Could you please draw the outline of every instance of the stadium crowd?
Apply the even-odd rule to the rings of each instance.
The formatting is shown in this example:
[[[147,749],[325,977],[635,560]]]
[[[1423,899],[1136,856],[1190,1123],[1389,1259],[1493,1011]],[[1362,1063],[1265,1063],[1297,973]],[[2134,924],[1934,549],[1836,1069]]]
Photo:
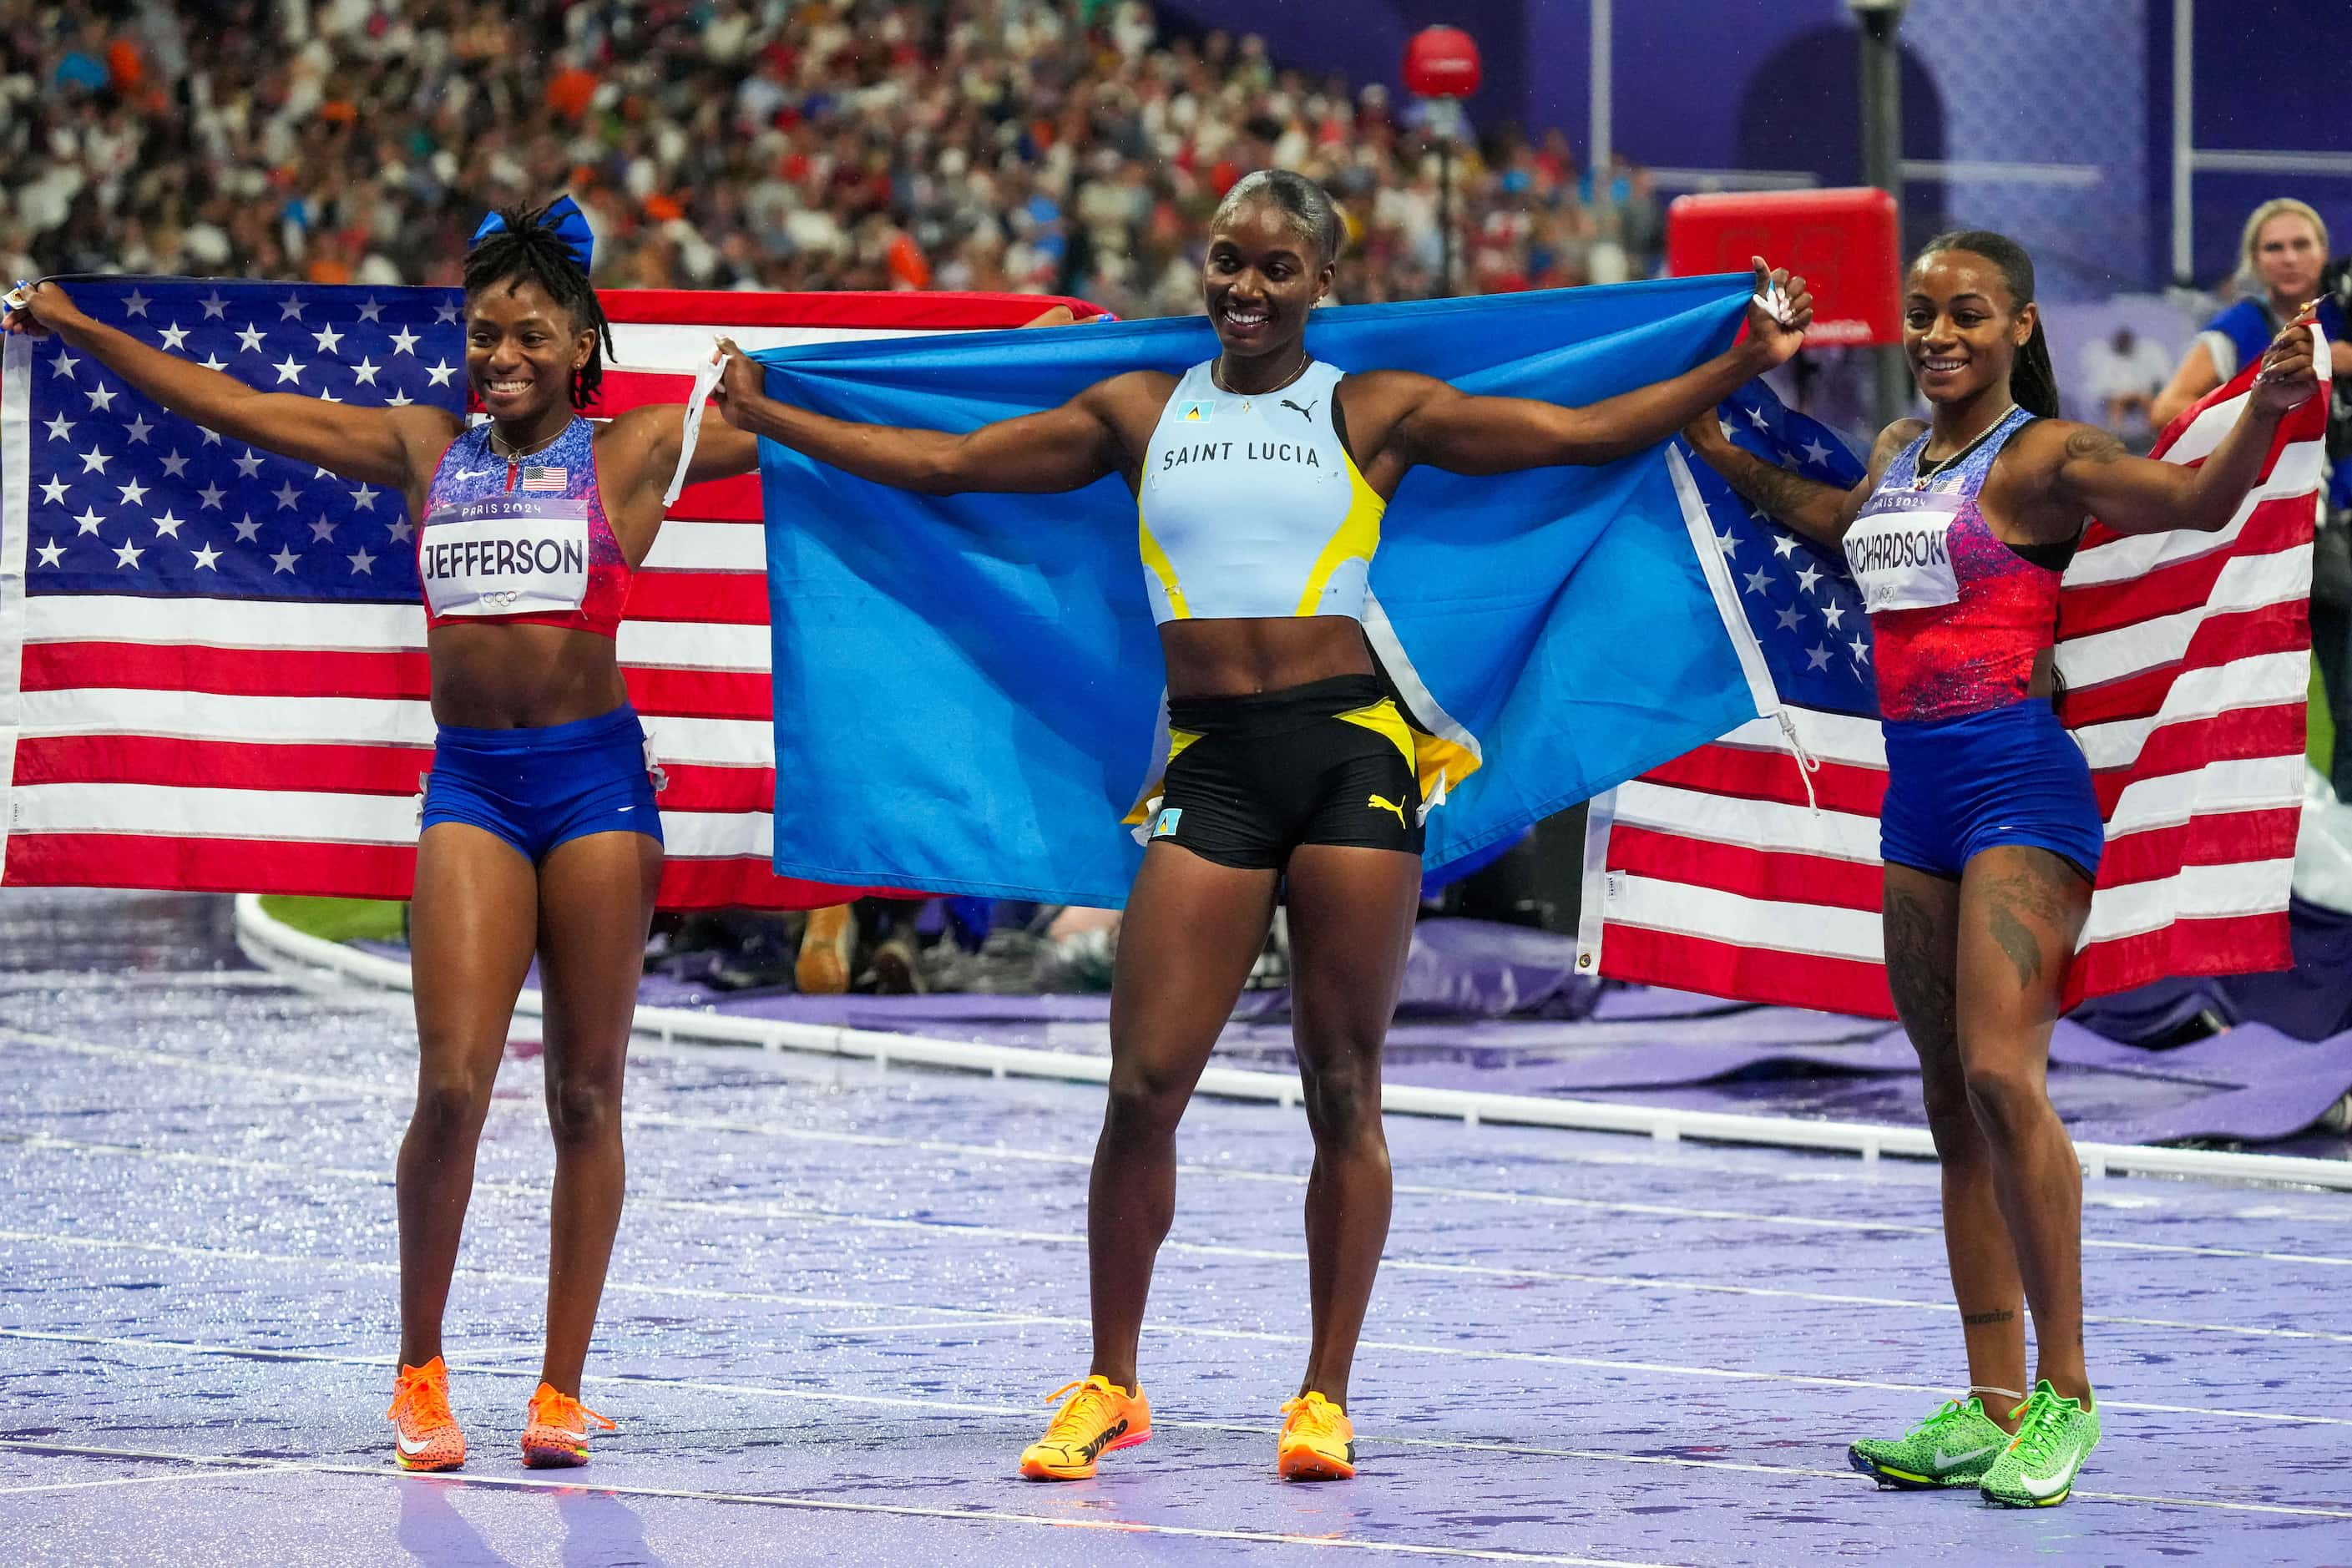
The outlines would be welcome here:
[[[573,190],[600,234],[600,285],[782,289],[940,287],[1076,292],[1131,317],[1198,309],[1196,242],[1208,210],[1239,173],[1276,164],[1316,174],[1343,200],[1354,243],[1337,293],[1350,301],[1423,297],[1438,289],[1439,159],[1417,103],[1276,66],[1255,37],[1171,37],[1139,0],[547,0],[514,5],[453,0],[227,0],[224,3],[0,1],[0,267],[15,277],[87,269],[235,275],[383,284],[455,281],[470,228],[485,208]],[[1642,171],[1620,163],[1595,187],[1557,132],[1533,143],[1504,132],[1456,159],[1456,293],[1646,276],[1661,242],[1662,212]]]

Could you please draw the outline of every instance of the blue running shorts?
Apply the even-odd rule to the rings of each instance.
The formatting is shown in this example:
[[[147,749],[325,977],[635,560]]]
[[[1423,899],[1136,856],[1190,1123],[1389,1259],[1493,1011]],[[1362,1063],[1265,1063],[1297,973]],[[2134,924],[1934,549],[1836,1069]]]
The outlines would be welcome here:
[[[2104,846],[2103,825],[2085,756],[2045,700],[2031,699],[1953,720],[1883,722],[1889,778],[1881,813],[1883,859],[1956,880],[1972,856],[1998,845],[2041,847],[2068,861],[2087,879],[2095,881]]]
[[[446,821],[472,825],[504,838],[534,865],[570,839],[605,831],[634,831],[662,840],[652,766],[642,725],[633,707],[625,704],[599,717],[549,727],[488,730],[441,725],[425,789],[419,831]]]

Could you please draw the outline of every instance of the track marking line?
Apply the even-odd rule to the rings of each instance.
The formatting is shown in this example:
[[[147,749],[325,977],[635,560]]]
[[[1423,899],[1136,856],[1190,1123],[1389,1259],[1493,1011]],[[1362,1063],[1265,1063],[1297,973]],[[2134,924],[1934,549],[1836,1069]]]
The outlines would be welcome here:
[[[1428,1258],[1384,1258],[1382,1272],[1536,1281],[1707,1295],[1742,1295],[1841,1307],[1875,1307],[1949,1318],[1958,1310],[1952,1302],[1787,1289],[1783,1286],[1743,1286],[1655,1274],[1603,1274],[1483,1262],[1438,1262]],[[958,1220],[897,1220],[766,1202],[639,1194],[629,1204],[770,1220],[783,1217],[803,1223],[889,1229],[942,1229],[1064,1247],[1086,1244],[1080,1232],[1015,1232]],[[378,1188],[392,1184],[381,1171],[205,1154],[36,1133],[0,1133],[0,1144],[92,1154],[319,1180],[326,1177]],[[2207,1323],[2088,1311],[2083,1321],[2121,1326],[2352,1344],[2352,1333],[2331,1333],[2319,1328],[2263,1328],[2253,1323]],[[1304,1262],[1304,1251],[1169,1238],[1161,1250],[1202,1258],[1242,1258],[1252,1262]],[[474,1190],[509,1196],[541,1196],[541,1185],[478,1177]],[[6,1232],[38,1240],[43,1232]]]
[[[1818,1304],[1909,1310],[1948,1319],[1958,1310],[1951,1302],[1811,1291],[1650,1276],[1602,1274],[1515,1265],[1459,1264],[1413,1258],[1391,1258],[1382,1260],[1383,1272],[1560,1283],[1806,1301]],[[747,1207],[744,1200],[665,1197],[643,1193],[630,1196],[630,1204],[760,1218],[786,1218],[860,1227],[940,1229],[1068,1246],[1084,1245],[1084,1235],[1074,1232],[1004,1231],[968,1222],[946,1220],[897,1220],[771,1203]],[[0,1133],[0,1143],[316,1179],[328,1178],[382,1187],[391,1184],[382,1172],[189,1152],[87,1140]],[[2311,1330],[2210,1323],[2115,1314],[2085,1314],[2084,1322],[2352,1344],[2352,1335]],[[1172,1238],[1163,1243],[1163,1252],[1262,1261],[1304,1262],[1304,1250],[1246,1247]],[[536,1198],[544,1193],[541,1185],[480,1177],[476,1191]],[[28,1240],[44,1233],[21,1233]]]
[[[1462,1439],[1433,1438],[1371,1432],[1363,1440],[1388,1447],[1579,1460],[1846,1482],[1853,1473],[1849,1468],[1816,1468]],[[714,1380],[673,1378],[646,1374],[591,1373],[584,1375],[585,1383],[744,1395],[817,1403],[1022,1419],[1035,1416],[1034,1407],[809,1390]],[[249,1359],[392,1370],[394,1357],[205,1344],[191,1342],[0,1330],[0,1337]],[[2077,1491],[2076,1499],[2201,1508],[2217,1510],[2352,1520],[2352,1510],[2309,1505],[2249,1503],[2218,1500]],[[1155,1413],[1154,1426],[1263,1437],[1266,1424],[1172,1417]],[[506,1367],[461,1362],[451,1371],[518,1378],[533,1374]],[[0,1447],[41,1448],[46,1446],[31,1440],[0,1440]]]
[[[101,1479],[81,1481],[40,1484],[29,1486],[0,1486],[0,1498],[24,1497],[37,1494],[124,1488],[168,1482],[183,1486],[200,1484],[203,1479],[229,1479],[227,1475],[215,1478],[201,1478],[194,1481],[184,1473],[174,1472],[141,1477]],[[236,1474],[264,1474],[271,1470],[299,1468],[297,1465],[258,1461],[251,1469],[239,1469]],[[19,1446],[13,1440],[0,1443],[0,1447],[11,1447]]]
[[[1182,1526],[1063,1515],[1049,1516],[1003,1509],[929,1507],[823,1499],[788,1493],[732,1492],[523,1477],[467,1476],[460,1472],[413,1477],[392,1467],[312,1461],[253,1460],[152,1450],[112,1449],[0,1439],[0,1448],[67,1457],[180,1464],[254,1473],[296,1471],[414,1485],[595,1494],[616,1497],[707,1502],[787,1510],[1068,1530],[1369,1552],[1385,1555],[1516,1563],[1565,1565],[1569,1568],[1677,1568],[1668,1563],[1347,1537]]]
[[[1507,1201],[1530,1205],[1659,1218],[1715,1220],[1807,1230],[1942,1237],[1941,1226],[1877,1220],[1853,1220],[1544,1194],[1512,1194]],[[212,1061],[145,1048],[109,1047],[0,1026],[0,1037],[74,1054],[150,1064],[160,1063],[199,1073],[381,1096],[410,1092],[406,1081],[351,1079]],[[2352,1268],[2352,1257],[2132,1241],[2084,1237],[2084,1248],[2153,1254],[2239,1258],[2336,1268]],[[647,1111],[624,1111],[623,1124],[701,1131],[758,1131],[761,1125]],[[1459,1200],[1493,1196],[1475,1189],[1400,1186],[1398,1191]],[[1246,1172],[1241,1179],[1302,1184],[1303,1180],[1283,1173]],[[1230,1168],[1193,1167],[1201,1175],[1236,1176]],[[493,1101],[493,1113],[509,1101]]]
[[[1363,1338],[1360,1349],[1391,1354],[1711,1380],[1943,1395],[1949,1390],[1940,1385],[1594,1357],[1486,1346],[1460,1346]],[[951,1308],[928,1303],[904,1303],[608,1281],[607,1293],[658,1295],[761,1304],[964,1315],[961,1321],[986,1324],[1007,1315],[992,1310]],[[2108,1397],[2104,1408],[2293,1425],[2352,1426],[2348,1418],[2168,1405]],[[1307,1335],[1163,1321],[1145,1325],[1152,1336],[1276,1345],[1307,1345]],[[226,1249],[167,1243],[122,1242],[0,1231],[0,1237],[73,1247],[153,1252],[168,1256],[222,1257]],[[250,1254],[237,1260],[324,1268],[397,1278],[396,1264]],[[457,1272],[469,1278],[530,1287],[543,1283],[535,1276],[461,1267]],[[1030,1321],[1085,1330],[1089,1321],[1081,1317],[1017,1314]],[[68,1338],[29,1331],[0,1330],[0,1338]]]

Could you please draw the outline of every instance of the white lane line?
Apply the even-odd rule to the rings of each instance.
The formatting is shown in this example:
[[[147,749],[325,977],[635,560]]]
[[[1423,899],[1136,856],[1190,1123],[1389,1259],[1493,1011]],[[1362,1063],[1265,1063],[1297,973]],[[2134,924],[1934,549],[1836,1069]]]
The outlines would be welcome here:
[[[1950,1302],[1810,1291],[1650,1276],[1604,1274],[1524,1266],[1451,1263],[1414,1258],[1389,1258],[1382,1260],[1383,1271],[1762,1298],[1911,1311],[1948,1318],[1958,1311]],[[631,1204],[742,1217],[789,1218],[807,1223],[1010,1236],[1027,1242],[1083,1246],[1084,1236],[1075,1232],[1003,1232],[963,1221],[882,1219],[772,1203],[746,1206],[747,1200],[671,1198],[638,1193],[628,1199]],[[0,1133],[0,1143],[317,1179],[342,1180],[379,1187],[390,1184],[383,1172],[204,1154],[92,1141]],[[2352,1334],[2247,1325],[2215,1324],[2126,1315],[2085,1314],[2084,1322],[2352,1344]],[[1304,1262],[1305,1252],[1170,1239],[1162,1250],[1184,1255],[1288,1262]],[[541,1184],[478,1178],[477,1191],[537,1198],[544,1193]]]
[[[159,1063],[200,1074],[283,1083],[374,1097],[413,1093],[405,1080],[362,1079],[225,1063],[142,1048],[110,1047],[0,1026],[0,1038],[74,1054],[152,1065]],[[1515,1193],[1508,1201],[1539,1206],[1657,1218],[1714,1220],[1803,1230],[1941,1237],[1940,1226],[1771,1214],[1750,1211]],[[2159,1255],[2222,1258],[2352,1268],[2352,1257],[2122,1240],[2085,1236],[2084,1248]],[[706,1131],[757,1131],[761,1124],[728,1122],[719,1119],[680,1118],[659,1112],[626,1111],[624,1124]],[[1475,1189],[1414,1188],[1415,1193],[1465,1200],[1486,1195]],[[1280,1173],[1247,1172],[1244,1179],[1292,1184],[1301,1180]],[[1232,1176],[1234,1171],[1196,1166],[1201,1174]],[[494,1113],[503,1105],[520,1102],[493,1101]]]
[[[1372,1431],[1362,1438],[1382,1446],[1791,1478],[1808,1478],[1844,1483],[1853,1474],[1849,1468],[1817,1468],[1486,1441],[1414,1436]],[[586,1383],[783,1399],[801,1402],[1011,1418],[1034,1417],[1039,1407],[821,1391],[726,1381],[664,1377],[647,1374],[587,1373]],[[95,1335],[0,1330],[0,1338],[175,1352],[182,1353],[391,1370],[395,1358]],[[2073,1498],[2308,1517],[2352,1519],[2352,1510],[2307,1505],[2249,1503],[2221,1500],[2102,1493],[2077,1489]],[[1266,1424],[1171,1417],[1155,1411],[1155,1427],[1264,1436]],[[453,1372],[521,1378],[532,1373],[463,1361],[451,1364]],[[0,1447],[42,1447],[36,1440],[0,1440]]]
[[[0,1486],[0,1498],[14,1498],[38,1494],[113,1489],[164,1483],[186,1486],[210,1480],[231,1479],[232,1475],[263,1474],[275,1470],[301,1469],[300,1463],[256,1460],[249,1466],[217,1476],[192,1478],[181,1471],[138,1477],[104,1479],[25,1486]],[[0,1447],[14,1447],[21,1446],[15,1440],[0,1441]],[[33,1447],[34,1452],[48,1451]]]
[[[1359,1341],[1360,1349],[1394,1354],[1743,1383],[1760,1383],[1926,1394],[1948,1394],[1938,1385],[1596,1357],[1488,1346],[1444,1345],[1367,1338]],[[758,1304],[961,1315],[971,1324],[995,1323],[1009,1316],[1079,1330],[1091,1327],[1083,1317],[1003,1313],[995,1310],[649,1284],[608,1280],[606,1293],[653,1295]],[[2117,1409],[2295,1425],[2352,1426],[2352,1418],[2178,1405],[2107,1397],[2102,1405]],[[1307,1335],[1162,1321],[1146,1323],[1146,1331],[1155,1336],[1275,1345],[1307,1345]],[[0,1238],[90,1249],[135,1251],[212,1258],[225,1256],[224,1249],[181,1244],[113,1241],[0,1231]],[[398,1277],[396,1264],[245,1253],[234,1260]],[[457,1272],[475,1279],[529,1287],[542,1283],[535,1275],[461,1267]],[[0,1330],[0,1337],[31,1338],[59,1337],[29,1331]]]
[[[984,1319],[971,1318],[884,1325],[831,1326],[812,1324],[799,1331],[828,1339],[860,1339],[877,1335],[949,1331],[961,1332],[1045,1324],[1069,1325],[1076,1321],[1062,1316],[1031,1315],[998,1315]],[[976,1310],[964,1309],[946,1309],[951,1310]]]
[[[1066,1514],[1043,1515],[1002,1509],[929,1507],[849,1501],[784,1493],[730,1492],[531,1478],[449,1474],[413,1477],[391,1466],[255,1460],[151,1450],[114,1449],[0,1439],[0,1448],[57,1456],[179,1464],[254,1473],[290,1470],[412,1485],[583,1493],[980,1524],[999,1524],[1318,1549],[1461,1561],[1570,1565],[1573,1568],[1676,1568],[1671,1563],[1346,1537],[1158,1524]]]

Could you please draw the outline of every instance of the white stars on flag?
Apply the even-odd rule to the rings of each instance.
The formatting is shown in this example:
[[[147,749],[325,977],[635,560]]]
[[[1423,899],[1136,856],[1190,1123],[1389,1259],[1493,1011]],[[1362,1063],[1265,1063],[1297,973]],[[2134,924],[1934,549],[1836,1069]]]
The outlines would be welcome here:
[[[30,394],[21,414],[29,438],[24,473],[0,475],[19,509],[26,594],[200,594],[223,599],[293,597],[318,603],[413,604],[415,591],[411,524],[399,492],[339,477],[311,461],[294,462],[170,413],[81,349],[45,341],[13,373]],[[236,377],[247,386],[370,406],[430,405],[462,421],[464,346],[452,289],[399,289],[365,294],[300,285],[234,284],[144,279],[89,280],[76,289],[83,308],[167,354]],[[361,518],[387,529],[392,547],[370,527],[363,545],[346,525]]]

